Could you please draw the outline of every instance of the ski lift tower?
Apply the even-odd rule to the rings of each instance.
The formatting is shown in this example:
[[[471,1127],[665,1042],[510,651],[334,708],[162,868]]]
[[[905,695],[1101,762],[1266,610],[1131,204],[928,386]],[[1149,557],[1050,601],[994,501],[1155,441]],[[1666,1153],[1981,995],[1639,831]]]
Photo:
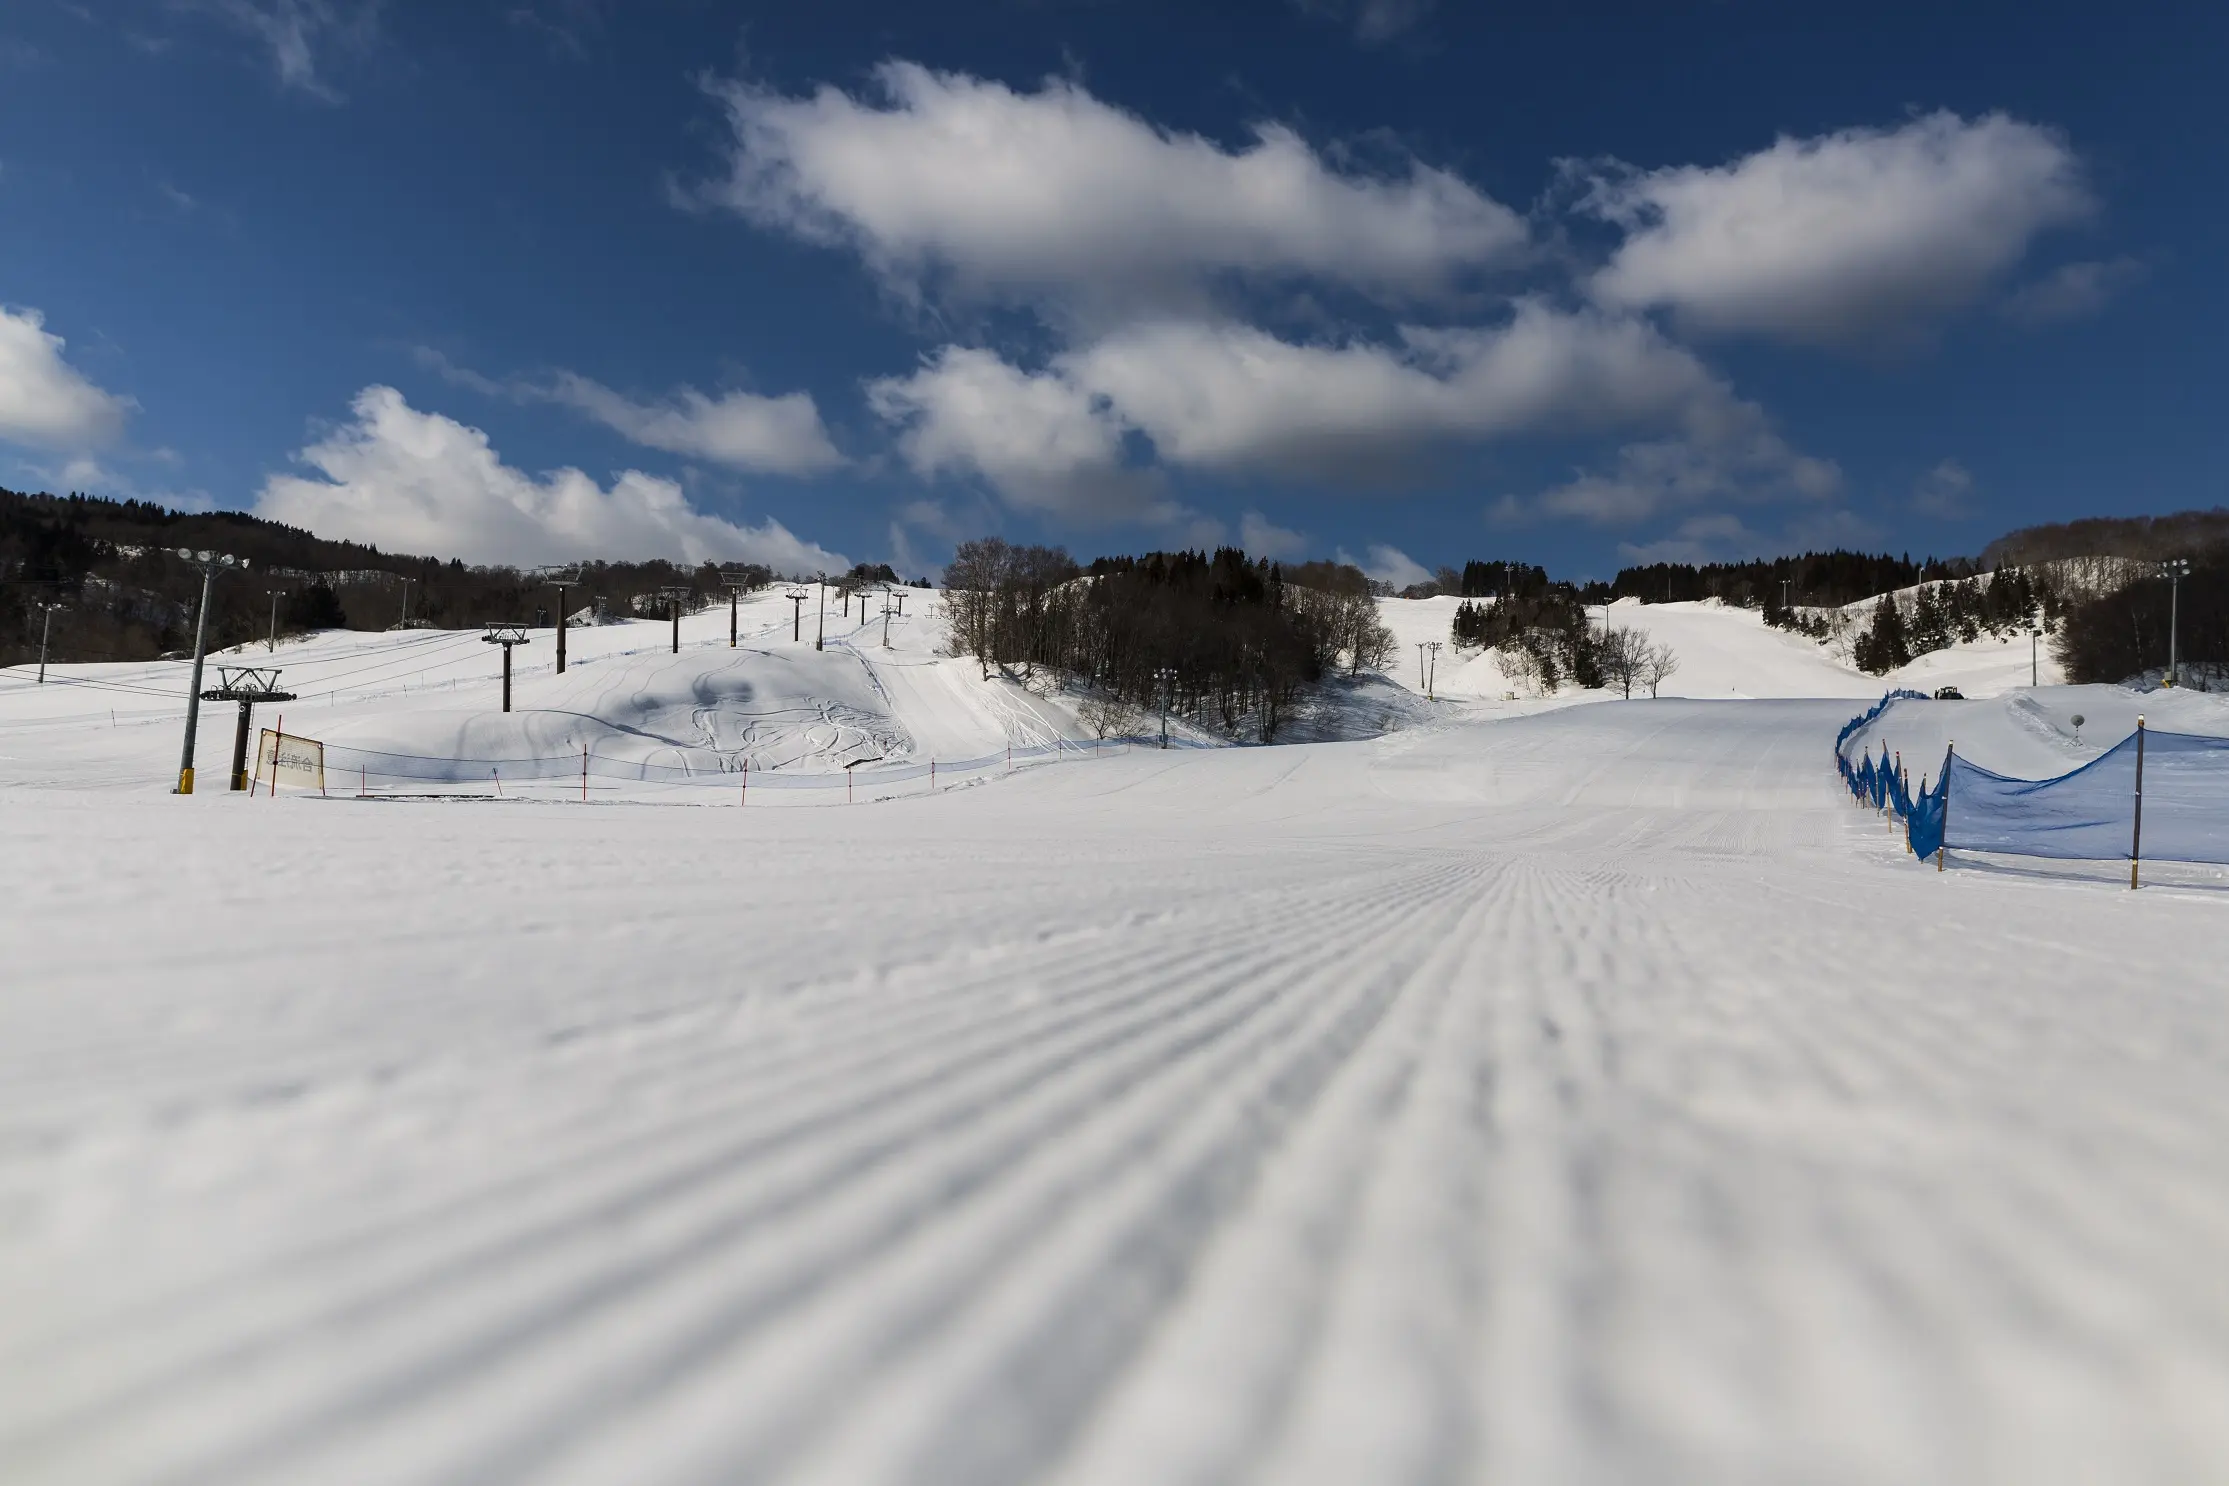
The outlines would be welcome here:
[[[568,621],[565,592],[568,588],[581,585],[582,573],[578,567],[548,566],[541,570],[541,583],[558,590],[556,645],[556,673],[562,675],[566,669],[566,632]]]
[[[220,686],[199,693],[199,700],[238,702],[239,709],[231,774],[231,791],[244,791],[248,788],[247,767],[247,748],[253,706],[258,702],[281,702],[295,699],[295,694],[280,690],[278,679],[282,668],[220,666]]]
[[[730,594],[730,648],[736,648],[738,643],[739,594],[751,585],[747,575],[733,570],[722,570],[721,582]]]
[[[789,589],[785,595],[793,604],[793,643],[801,643],[801,604],[811,595],[799,585]]]
[[[485,626],[483,642],[503,646],[503,669],[502,712],[509,713],[512,709],[512,651],[514,647],[531,643],[523,624],[508,624],[490,623]]]
[[[683,600],[693,597],[694,589],[687,586],[665,586],[659,592],[667,599],[672,626],[672,653],[678,655],[680,644],[680,622]]]

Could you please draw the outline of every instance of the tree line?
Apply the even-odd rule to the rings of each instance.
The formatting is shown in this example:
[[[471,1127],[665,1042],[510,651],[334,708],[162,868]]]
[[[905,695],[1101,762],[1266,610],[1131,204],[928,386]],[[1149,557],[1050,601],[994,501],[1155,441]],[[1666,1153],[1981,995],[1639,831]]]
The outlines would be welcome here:
[[[377,546],[320,538],[308,532],[237,512],[176,513],[149,502],[0,491],[0,666],[35,661],[51,603],[50,654],[57,661],[143,661],[190,650],[202,587],[201,571],[175,554],[175,548],[226,553],[248,561],[246,569],[219,569],[209,596],[208,645],[213,651],[270,634],[274,592],[280,636],[333,628],[380,630],[403,624],[464,629],[487,623],[554,624],[560,595],[532,570],[382,552]],[[568,609],[647,617],[665,613],[662,588],[686,588],[690,609],[723,598],[729,575],[758,587],[779,577],[761,564],[692,565],[655,561],[580,563],[580,585],[564,594]],[[898,581],[887,565],[862,565],[832,580],[856,588]]]
[[[1059,546],[1016,545],[991,537],[959,544],[944,576],[952,653],[975,657],[985,678],[997,667],[1031,678],[1042,671],[1088,694],[1087,721],[1105,732],[1162,709],[1227,734],[1273,742],[1310,689],[1334,673],[1382,666],[1392,658],[1393,636],[1379,620],[1367,577],[1350,566],[1315,562],[1290,568],[1232,547],[1100,557],[1085,567]]]

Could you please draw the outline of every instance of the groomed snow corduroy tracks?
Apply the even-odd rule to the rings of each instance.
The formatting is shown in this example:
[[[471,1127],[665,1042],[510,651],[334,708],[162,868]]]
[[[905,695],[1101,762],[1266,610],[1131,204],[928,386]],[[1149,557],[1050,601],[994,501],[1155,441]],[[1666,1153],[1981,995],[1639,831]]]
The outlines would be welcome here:
[[[2228,1105],[2219,958],[2229,894],[1922,870],[1839,792],[1827,748],[1848,704],[1617,704],[1356,745],[1131,757],[846,813],[9,795],[11,969],[0,1015],[0,1471],[9,1481],[2194,1481],[2229,1473]]]

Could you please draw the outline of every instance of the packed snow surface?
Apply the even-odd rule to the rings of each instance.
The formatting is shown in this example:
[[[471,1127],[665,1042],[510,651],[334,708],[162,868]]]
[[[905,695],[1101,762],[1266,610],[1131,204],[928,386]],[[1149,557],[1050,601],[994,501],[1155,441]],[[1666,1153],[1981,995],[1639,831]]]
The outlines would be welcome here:
[[[1608,701],[1504,718],[1467,705],[1371,742],[1116,753],[846,810],[164,794],[177,743],[170,701],[28,695],[12,672],[0,694],[0,1479],[13,1482],[1624,1482],[2167,1483],[2229,1479],[2228,883],[2216,872],[2135,894],[2079,873],[1923,867],[1834,778],[1831,742],[1861,700]],[[961,748],[1064,722],[1055,702],[914,647],[916,692],[821,690],[787,636],[728,670],[724,614],[675,659],[640,625],[607,658],[520,689],[584,715],[488,720],[489,652],[460,656],[480,704],[461,725],[446,686],[351,700],[336,656],[331,721],[396,741],[478,740],[480,727],[636,729],[643,748],[742,748],[729,715],[776,702],[850,707],[878,747]],[[220,775],[223,708],[204,720],[203,780]],[[788,766],[841,767],[840,725]]]

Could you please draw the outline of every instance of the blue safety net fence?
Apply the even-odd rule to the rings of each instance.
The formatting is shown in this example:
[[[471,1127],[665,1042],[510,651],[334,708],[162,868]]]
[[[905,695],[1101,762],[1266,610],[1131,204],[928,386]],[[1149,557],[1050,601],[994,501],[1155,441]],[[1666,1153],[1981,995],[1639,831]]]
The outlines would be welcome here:
[[[2139,729],[2099,757],[2064,775],[2037,781],[1998,774],[1948,752],[1936,779],[1912,785],[1909,765],[1901,767],[1885,745],[1879,758],[1864,753],[1854,765],[1843,750],[1848,739],[1900,699],[1923,699],[1915,692],[1895,692],[1841,730],[1836,747],[1837,768],[1857,801],[1905,821],[1910,849],[1923,860],[1946,848],[2072,860],[2140,859],[2229,864],[2229,738]]]

